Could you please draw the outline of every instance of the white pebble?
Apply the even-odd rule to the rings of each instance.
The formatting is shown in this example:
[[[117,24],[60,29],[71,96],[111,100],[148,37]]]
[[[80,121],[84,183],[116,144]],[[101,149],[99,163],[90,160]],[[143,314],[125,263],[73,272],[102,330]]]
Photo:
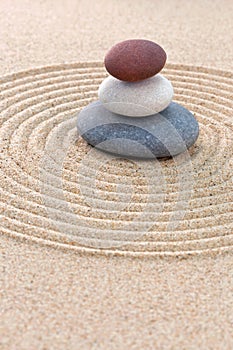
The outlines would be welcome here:
[[[99,100],[103,103],[105,108],[115,113],[131,117],[142,117],[158,113],[166,108],[172,100],[173,96],[173,88],[171,82],[160,74],[159,74],[139,82],[125,82],[117,79],[111,76],[107,77],[101,84],[98,91]]]

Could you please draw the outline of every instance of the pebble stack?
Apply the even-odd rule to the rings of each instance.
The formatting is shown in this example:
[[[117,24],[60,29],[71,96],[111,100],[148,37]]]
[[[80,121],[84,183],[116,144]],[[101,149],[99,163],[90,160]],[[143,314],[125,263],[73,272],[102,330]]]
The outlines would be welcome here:
[[[156,158],[174,156],[185,151],[194,144],[198,137],[199,131],[198,123],[192,113],[179,104],[172,102],[173,94],[173,88],[171,82],[159,73],[165,65],[167,56],[164,50],[157,44],[148,40],[134,39],[121,42],[112,47],[105,57],[105,67],[110,75],[99,86],[98,94],[99,100],[90,104],[81,111],[78,116],[77,128],[82,137],[90,144],[96,148],[122,156],[145,158]]]

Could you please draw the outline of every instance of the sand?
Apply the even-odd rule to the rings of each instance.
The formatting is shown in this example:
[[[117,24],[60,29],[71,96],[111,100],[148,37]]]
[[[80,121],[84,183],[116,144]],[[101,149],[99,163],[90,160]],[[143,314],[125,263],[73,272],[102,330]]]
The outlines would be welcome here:
[[[78,1],[39,1],[4,1],[0,3],[1,53],[0,57],[1,115],[0,139],[1,145],[1,182],[0,291],[1,295],[0,349],[174,349],[233,349],[233,252],[232,175],[233,145],[232,131],[233,53],[231,42],[233,5],[231,1],[169,1],[162,3],[155,1]],[[201,126],[200,136],[196,144],[185,156],[163,162],[132,162],[99,155],[77,136],[75,128],[76,113],[85,105],[96,99],[98,86],[106,75],[102,62],[105,51],[116,42],[133,37],[141,37],[157,41],[168,52],[168,62],[163,73],[173,83],[176,101],[193,111]]]

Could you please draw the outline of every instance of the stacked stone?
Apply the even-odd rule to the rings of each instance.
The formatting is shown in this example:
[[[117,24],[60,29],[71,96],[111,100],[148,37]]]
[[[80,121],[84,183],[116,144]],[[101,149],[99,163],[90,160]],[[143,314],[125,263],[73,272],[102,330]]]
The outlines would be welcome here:
[[[105,67],[110,75],[101,84],[98,91],[99,101],[91,103],[79,113],[77,126],[79,132],[88,143],[102,150],[123,156],[131,157],[149,158],[173,156],[185,151],[195,143],[199,133],[198,124],[192,113],[179,104],[172,102],[173,94],[173,88],[171,82],[159,73],[165,65],[166,59],[166,53],[159,45],[151,41],[135,39],[121,42],[112,47],[105,57]]]

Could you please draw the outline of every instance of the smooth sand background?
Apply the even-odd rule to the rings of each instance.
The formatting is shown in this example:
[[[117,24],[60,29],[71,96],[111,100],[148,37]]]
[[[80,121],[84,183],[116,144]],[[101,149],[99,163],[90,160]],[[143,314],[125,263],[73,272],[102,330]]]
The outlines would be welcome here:
[[[201,256],[185,259],[156,259],[91,256],[17,241],[1,235],[0,276],[1,307],[0,328],[0,350],[65,349],[228,349],[233,349],[233,262],[231,254],[212,256]],[[0,1],[0,75],[35,67],[59,63],[92,60],[102,60],[107,49],[120,40],[139,37],[153,40],[161,44],[168,53],[168,62],[220,68],[226,70],[233,70],[232,23],[233,1],[150,1],[115,1],[111,0],[93,1],[28,1]]]

